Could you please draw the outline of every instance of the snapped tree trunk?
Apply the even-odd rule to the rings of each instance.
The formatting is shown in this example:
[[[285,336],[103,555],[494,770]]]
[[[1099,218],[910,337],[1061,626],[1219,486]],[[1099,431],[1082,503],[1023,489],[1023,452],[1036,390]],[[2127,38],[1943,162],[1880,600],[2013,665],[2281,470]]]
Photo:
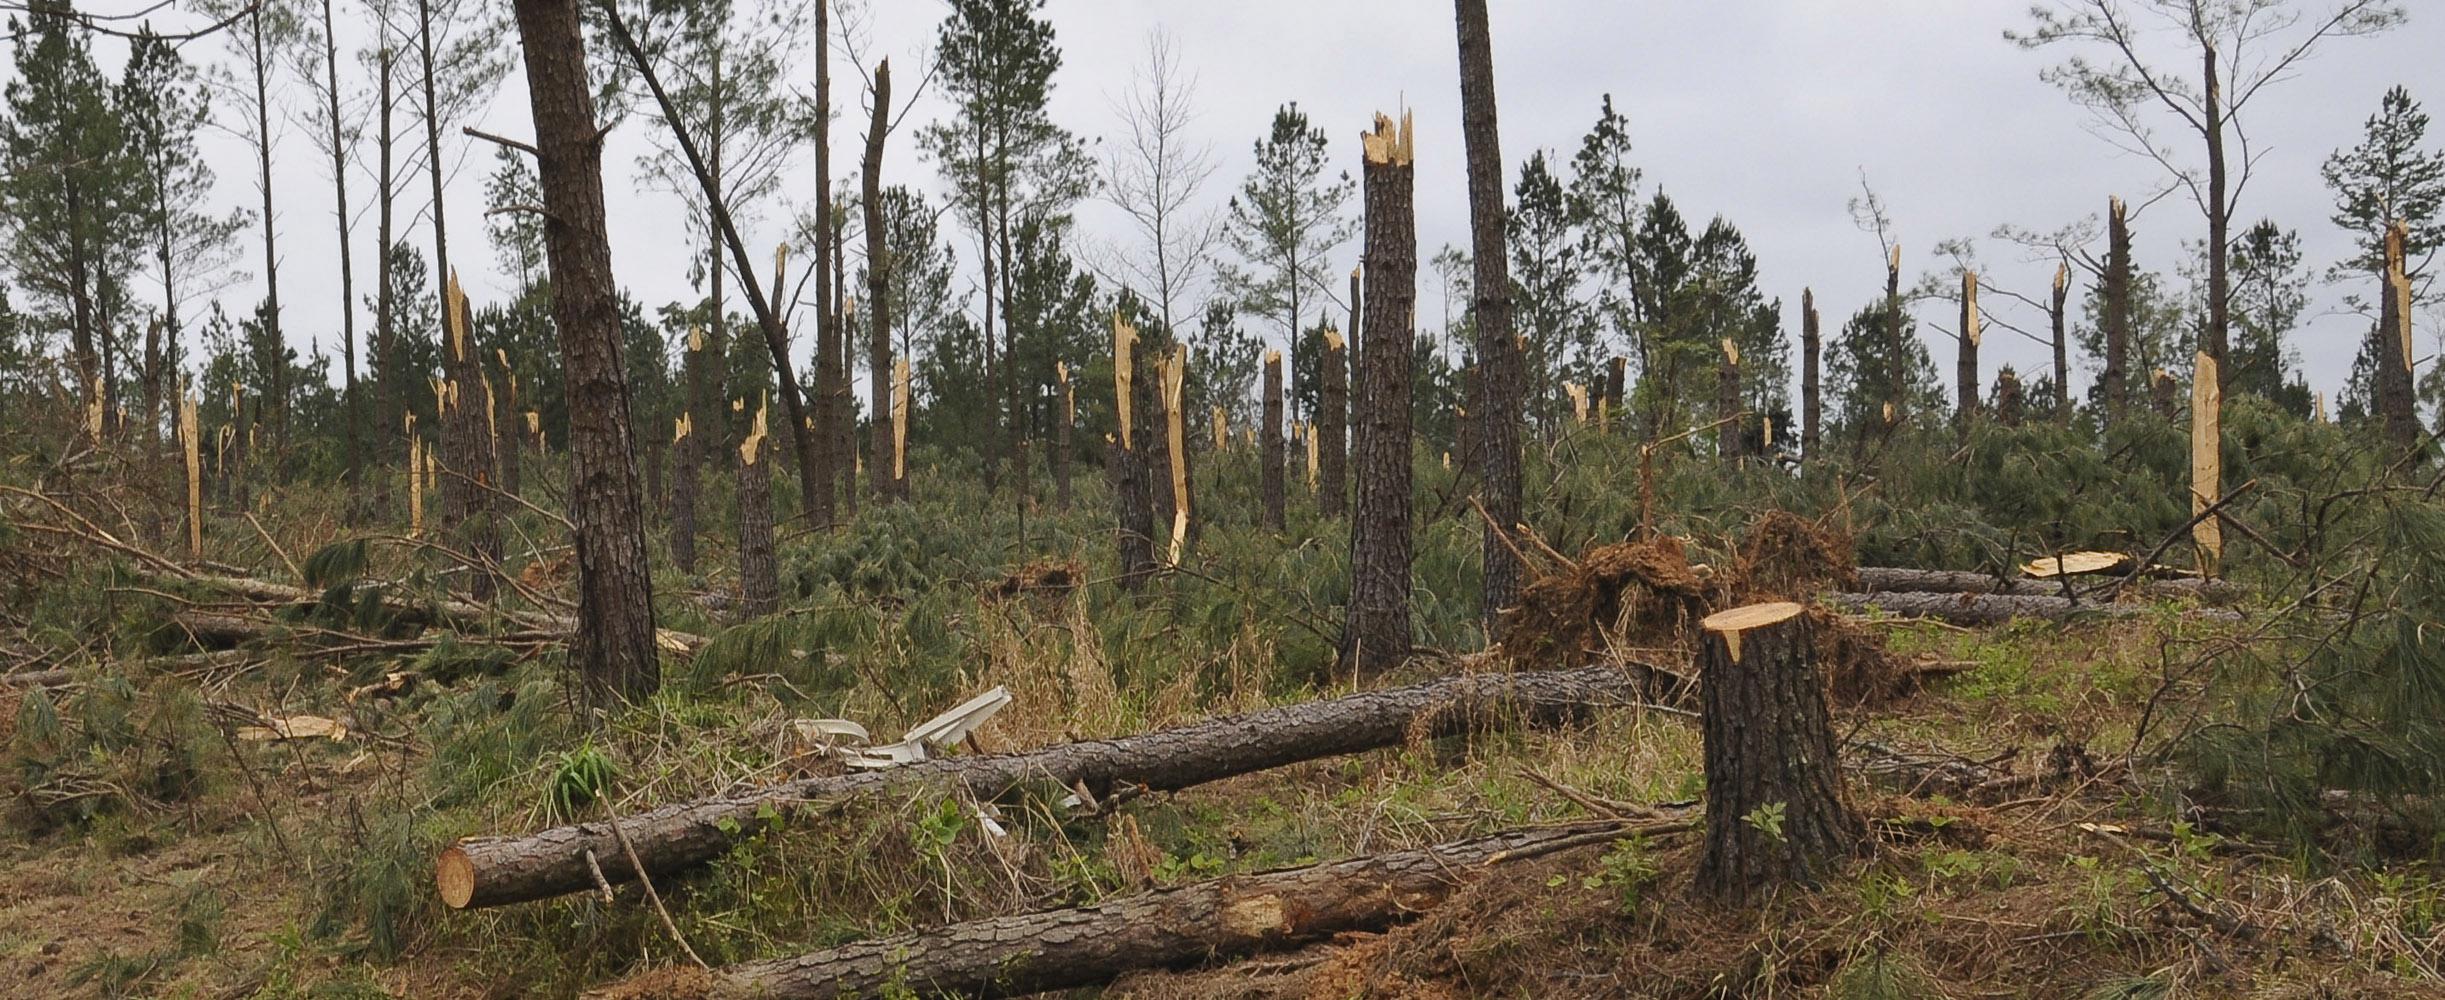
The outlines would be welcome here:
[[[1404,661],[1411,647],[1410,592],[1413,555],[1412,514],[1411,310],[1415,295],[1416,244],[1413,195],[1412,132],[1406,116],[1397,128],[1391,119],[1378,114],[1374,131],[1363,137],[1365,305],[1357,420],[1358,499],[1352,523],[1351,589],[1341,649],[1343,664],[1362,673],[1375,673]]]
[[[1522,568],[1505,533],[1520,520],[1522,503],[1520,422],[1523,364],[1514,334],[1505,224],[1508,216],[1503,193],[1503,172],[1486,0],[1456,0],[1462,112],[1471,222],[1479,398],[1471,400],[1482,504],[1490,521],[1482,538],[1483,579],[1480,612],[1492,638],[1499,640],[1500,611],[1518,602]]]
[[[1980,330],[1981,319],[1978,303],[1978,279],[1975,272],[1965,270],[1962,277],[1961,302],[1958,333],[1956,422],[1961,431],[1967,431],[1980,406],[1979,393],[1978,355],[1981,337]]]
[[[1328,329],[1319,332],[1318,366],[1318,411],[1315,422],[1319,459],[1317,495],[1319,513],[1327,518],[1340,518],[1348,512],[1349,487],[1346,473],[1352,405],[1350,397],[1350,354],[1342,337]],[[1354,326],[1348,334],[1353,338],[1361,336],[1360,328]]]
[[[464,554],[464,591],[473,601],[490,601],[498,588],[497,574],[504,551],[494,494],[497,478],[490,407],[481,363],[472,328],[470,308],[456,274],[451,273],[444,299],[448,335],[442,351],[445,382],[440,403],[443,443],[442,528]]]
[[[1822,343],[1820,317],[1813,299],[1813,289],[1803,289],[1803,355],[1801,451],[1804,461],[1816,458],[1820,436],[1822,409],[1821,364]]]
[[[2071,416],[2070,381],[2066,324],[2066,305],[2069,283],[2069,262],[2059,264],[2053,283],[2049,307],[2053,355],[2054,398],[2051,402],[2055,421],[2067,423]]]
[[[891,768],[809,779],[650,809],[617,821],[650,875],[683,871],[717,857],[762,827],[758,812],[830,805],[857,798],[927,788],[960,789],[987,801],[1023,787],[1083,788],[1096,800],[1120,788],[1170,791],[1301,762],[1402,745],[1414,734],[1461,735],[1516,723],[1550,725],[1583,718],[1593,708],[1639,700],[1638,672],[1611,665],[1570,671],[1466,674],[1414,685],[1221,717],[1146,734],[1062,744],[1023,753],[939,758]],[[584,855],[589,851],[605,859],[625,856],[610,824],[594,821],[515,837],[465,838],[443,852],[435,868],[440,896],[452,908],[487,907],[585,891],[596,885]],[[619,882],[635,877],[632,865],[604,863],[603,876]]]
[[[2023,387],[2016,372],[2008,365],[1999,370],[1994,392],[1994,406],[1997,422],[2007,427],[2019,427],[2024,419]]]
[[[1268,350],[1264,356],[1262,382],[1262,416],[1259,430],[1260,489],[1264,528],[1279,531],[1285,529],[1287,494],[1283,426],[1285,405],[1281,353],[1276,350]]]
[[[669,544],[675,566],[683,573],[693,574],[696,569],[697,504],[704,451],[695,429],[700,414],[708,409],[697,401],[713,390],[714,378],[703,329],[692,325],[685,346],[685,367],[691,404],[682,408],[673,430],[674,469],[670,500],[672,509]],[[707,419],[707,427],[719,425]]]
[[[1795,603],[1749,605],[1713,614],[1703,621],[1699,663],[1706,786],[1706,839],[1696,878],[1700,892],[1739,904],[1784,886],[1812,886],[1859,848],[1866,830],[1845,800],[1811,622],[1805,609]]]
[[[2411,448],[2420,435],[2412,370],[2412,290],[2405,256],[2406,224],[2399,219],[2391,223],[2385,237],[2380,316],[2372,347],[2377,361],[2374,394],[2388,444],[2396,448]]]
[[[798,956],[724,967],[698,977],[683,973],[676,981],[696,984],[668,992],[684,997],[778,1000],[829,1000],[907,995],[999,998],[1098,985],[1135,970],[1191,967],[1205,962],[1297,948],[1345,934],[1379,931],[1415,917],[1501,865],[1633,836],[1677,831],[1686,824],[1665,821],[1636,826],[1618,821],[1595,821],[1507,832],[1430,847],[1295,868],[1239,875],[1101,901],[1094,905],[983,919],[830,948]]]
[[[1605,431],[1609,433],[1611,420],[1624,412],[1627,358],[1617,356],[1609,359],[1606,380],[1600,412]]]
[[[2133,285],[2132,239],[2127,220],[2127,206],[2116,196],[2109,204],[2108,249],[2101,291],[2100,325],[2103,329],[2105,354],[2101,376],[2106,422],[2110,425],[2125,419],[2130,405],[2129,392],[2131,378],[2128,365]]]
[[[905,499],[905,482],[894,460],[890,378],[893,371],[890,318],[895,312],[891,296],[892,259],[886,241],[886,224],[882,204],[881,169],[889,127],[891,88],[888,58],[878,64],[871,93],[872,113],[860,172],[866,248],[868,310],[870,326],[868,349],[870,414],[870,453],[877,464],[870,477],[876,499],[886,501]]]
[[[1908,409],[1913,401],[1910,397],[1909,355],[1905,351],[1904,318],[1900,293],[1901,247],[1897,244],[1890,248],[1886,289],[1889,412],[1885,430],[1890,433],[1908,418]]]
[[[737,499],[739,526],[739,554],[744,618],[755,619],[772,613],[778,608],[779,596],[775,550],[773,498],[769,464],[766,460],[767,408],[760,405],[753,418],[753,423],[738,448]]]
[[[1154,569],[1152,488],[1149,482],[1150,465],[1141,446],[1152,427],[1143,419],[1152,407],[1145,362],[1139,355],[1136,329],[1114,315],[1115,346],[1114,362],[1117,431],[1108,444],[1108,460],[1113,481],[1113,499],[1116,510],[1116,543],[1122,587],[1132,590],[1140,589]]]
[[[571,638],[569,661],[579,667],[589,696],[599,704],[643,698],[658,689],[659,676],[652,596],[631,431],[623,340],[605,222],[600,125],[596,121],[577,0],[516,0],[515,11],[522,42],[546,216],[545,245],[553,286],[552,311],[561,350],[568,404],[570,466],[569,505],[579,569],[578,625]]]
[[[1724,356],[1718,368],[1716,411],[1719,456],[1728,464],[1736,464],[1742,455],[1744,426],[1738,353],[1734,344],[1727,337],[1721,345]]]

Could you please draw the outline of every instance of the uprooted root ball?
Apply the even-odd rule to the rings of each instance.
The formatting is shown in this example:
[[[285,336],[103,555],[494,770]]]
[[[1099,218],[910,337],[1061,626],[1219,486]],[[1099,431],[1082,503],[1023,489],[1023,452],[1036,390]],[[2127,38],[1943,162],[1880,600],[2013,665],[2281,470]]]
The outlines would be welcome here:
[[[1598,654],[1610,630],[1629,643],[1683,647],[1693,623],[1711,611],[1723,593],[1719,582],[1709,569],[1691,564],[1682,541],[1668,536],[1645,541],[1614,543],[1589,550],[1574,564],[1529,583],[1518,606],[1507,611],[1502,649],[1512,657],[1544,667],[1583,664]]]

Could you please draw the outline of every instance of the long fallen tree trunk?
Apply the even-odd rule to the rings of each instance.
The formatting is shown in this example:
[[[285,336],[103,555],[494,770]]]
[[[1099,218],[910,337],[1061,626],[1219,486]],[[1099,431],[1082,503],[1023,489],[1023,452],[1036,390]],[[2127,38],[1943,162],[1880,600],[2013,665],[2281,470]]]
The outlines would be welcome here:
[[[2057,596],[2033,596],[2000,594],[1897,592],[1837,593],[1826,598],[1829,607],[1852,612],[1872,610],[1903,617],[1926,618],[1964,626],[1997,625],[2020,619],[2059,621],[2077,616],[2128,617],[2151,613],[2146,606],[2076,601]],[[2222,619],[2238,619],[2237,613],[2220,609],[2194,609],[2185,613],[2195,616]]]
[[[1090,906],[984,919],[831,948],[799,956],[701,971],[692,969],[650,975],[594,994],[599,998],[635,997],[786,1000],[917,995],[987,998],[1015,996],[1101,984],[1133,970],[1182,967],[1316,942],[1340,933],[1383,929],[1438,905],[1469,879],[1501,864],[1638,834],[1654,835],[1692,828],[1692,821],[1662,821],[1640,825],[1607,821],[1511,832],[1431,847],[1279,871],[1236,876],[1114,899]]]
[[[2076,595],[2110,584],[2119,577],[2104,575],[2083,579],[2077,577],[2050,579],[2004,578],[1978,572],[1887,567],[1863,567],[1858,570],[1861,591],[1870,592],[1958,593],[2064,597],[2066,579],[2071,580],[2071,592]],[[2129,590],[2155,597],[2188,597],[2209,600],[2230,596],[2232,585],[2218,580],[2187,578],[2137,581]]]
[[[1443,735],[1516,720],[1545,725],[1577,718],[1593,707],[1636,701],[1640,685],[1635,673],[1611,666],[1568,671],[1470,674],[1404,687],[1223,717],[1141,735],[1063,744],[1023,753],[941,758],[880,770],[806,779],[744,792],[663,806],[616,821],[648,875],[663,875],[710,861],[759,825],[754,818],[768,807],[830,804],[861,796],[934,784],[990,800],[1028,782],[1061,789],[1083,787],[1096,799],[1124,787],[1169,791],[1296,763],[1399,745],[1414,731]],[[552,828],[522,837],[465,838],[444,851],[436,863],[436,884],[443,902],[454,908],[484,907],[551,897],[596,886],[587,856],[597,858],[603,877],[624,882],[637,874],[610,822],[593,822]]]

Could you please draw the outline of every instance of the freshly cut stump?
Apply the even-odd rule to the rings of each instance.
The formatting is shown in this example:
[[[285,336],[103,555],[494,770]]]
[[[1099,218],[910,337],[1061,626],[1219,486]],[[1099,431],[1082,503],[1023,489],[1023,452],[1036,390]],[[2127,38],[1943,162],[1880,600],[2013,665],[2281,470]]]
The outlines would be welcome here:
[[[1712,614],[1702,621],[1699,659],[1706,782],[1706,842],[1696,879],[1700,892],[1737,904],[1785,885],[1811,886],[1861,844],[1864,827],[1845,802],[1812,625],[1801,604],[1779,602],[1744,606]]]

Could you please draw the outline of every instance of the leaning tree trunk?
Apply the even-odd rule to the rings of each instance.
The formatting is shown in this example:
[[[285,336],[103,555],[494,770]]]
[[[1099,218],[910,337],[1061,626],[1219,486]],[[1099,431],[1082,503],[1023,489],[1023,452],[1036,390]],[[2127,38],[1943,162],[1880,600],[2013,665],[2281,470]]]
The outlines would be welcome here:
[[[1346,341],[1329,329],[1320,332],[1318,354],[1318,411],[1315,422],[1319,454],[1317,491],[1319,513],[1327,518],[1339,518],[1347,514],[1349,489],[1346,471],[1349,442],[1349,423],[1353,409],[1350,398],[1350,374],[1352,370]],[[1361,335],[1355,326],[1348,335],[1354,339]]]
[[[1774,602],[1731,609],[1705,618],[1699,662],[1706,786],[1706,843],[1696,876],[1699,890],[1713,897],[1739,903],[1786,885],[1812,886],[1861,845],[1865,827],[1845,801],[1811,622],[1802,605]]]
[[[576,0],[517,0],[515,10],[522,40],[546,218],[545,243],[553,286],[552,311],[562,355],[568,401],[570,466],[569,505],[579,569],[578,625],[570,638],[569,662],[579,666],[589,698],[598,704],[639,699],[657,690],[659,678],[650,577],[635,466],[621,327],[605,222],[600,137]]]
[[[1499,865],[1632,837],[1680,830],[1684,824],[1664,820],[1642,828],[1614,820],[1519,830],[1429,847],[1296,868],[1233,876],[1107,900],[1088,906],[989,918],[849,944],[801,955],[714,969],[699,994],[711,1000],[833,1000],[914,995],[989,998],[1014,997],[1102,984],[1135,970],[1187,967],[1264,952],[1285,951],[1347,935],[1382,931],[1441,904],[1474,877],[1486,877]]]
[[[2112,425],[2126,418],[2130,404],[2129,394],[2130,378],[2128,363],[2133,286],[2132,238],[2127,219],[2127,205],[2117,196],[2109,204],[2108,249],[2101,289],[2100,324],[2102,328],[2105,354],[2101,376],[2107,425]]]
[[[1023,753],[937,758],[896,767],[813,778],[647,810],[618,819],[618,834],[604,821],[563,826],[520,837],[463,839],[442,853],[435,866],[440,898],[452,908],[487,907],[585,891],[596,885],[586,857],[625,858],[619,835],[625,835],[646,872],[657,877],[706,863],[765,827],[758,814],[792,816],[796,807],[821,807],[869,796],[947,786],[988,801],[1020,787],[1083,789],[1092,801],[1120,788],[1164,792],[1307,761],[1403,745],[1416,736],[1462,735],[1514,723],[1545,725],[1580,719],[1593,707],[1636,702],[1641,685],[1634,671],[1609,665],[1572,671],[1464,674],[1415,685],[1220,717],[1152,733],[1063,744]],[[601,875],[616,882],[635,878],[635,866],[604,861]]]
[[[1357,419],[1358,499],[1352,523],[1352,583],[1341,651],[1343,663],[1364,674],[1399,664],[1409,654],[1412,538],[1411,374],[1412,338],[1410,311],[1414,303],[1416,254],[1411,127],[1406,117],[1398,127],[1379,114],[1375,131],[1364,137],[1363,181],[1365,208],[1365,306]]]
[[[1820,318],[1813,297],[1813,289],[1803,289],[1803,357],[1801,453],[1805,462],[1816,458],[1820,435],[1822,410],[1821,365],[1822,344]]]
[[[1483,579],[1480,614],[1491,632],[1504,618],[1499,614],[1519,598],[1522,568],[1506,532],[1520,520],[1522,505],[1520,418],[1523,373],[1519,347],[1513,335],[1512,304],[1505,226],[1506,218],[1487,0],[1456,0],[1463,123],[1473,251],[1477,364],[1480,370],[1479,397],[1471,402],[1482,501],[1489,519],[1482,539]]]
[[[1279,351],[1269,349],[1264,356],[1262,383],[1262,419],[1259,428],[1260,489],[1264,527],[1277,531],[1284,530],[1286,523],[1285,451],[1283,437],[1284,403],[1282,357]]]

